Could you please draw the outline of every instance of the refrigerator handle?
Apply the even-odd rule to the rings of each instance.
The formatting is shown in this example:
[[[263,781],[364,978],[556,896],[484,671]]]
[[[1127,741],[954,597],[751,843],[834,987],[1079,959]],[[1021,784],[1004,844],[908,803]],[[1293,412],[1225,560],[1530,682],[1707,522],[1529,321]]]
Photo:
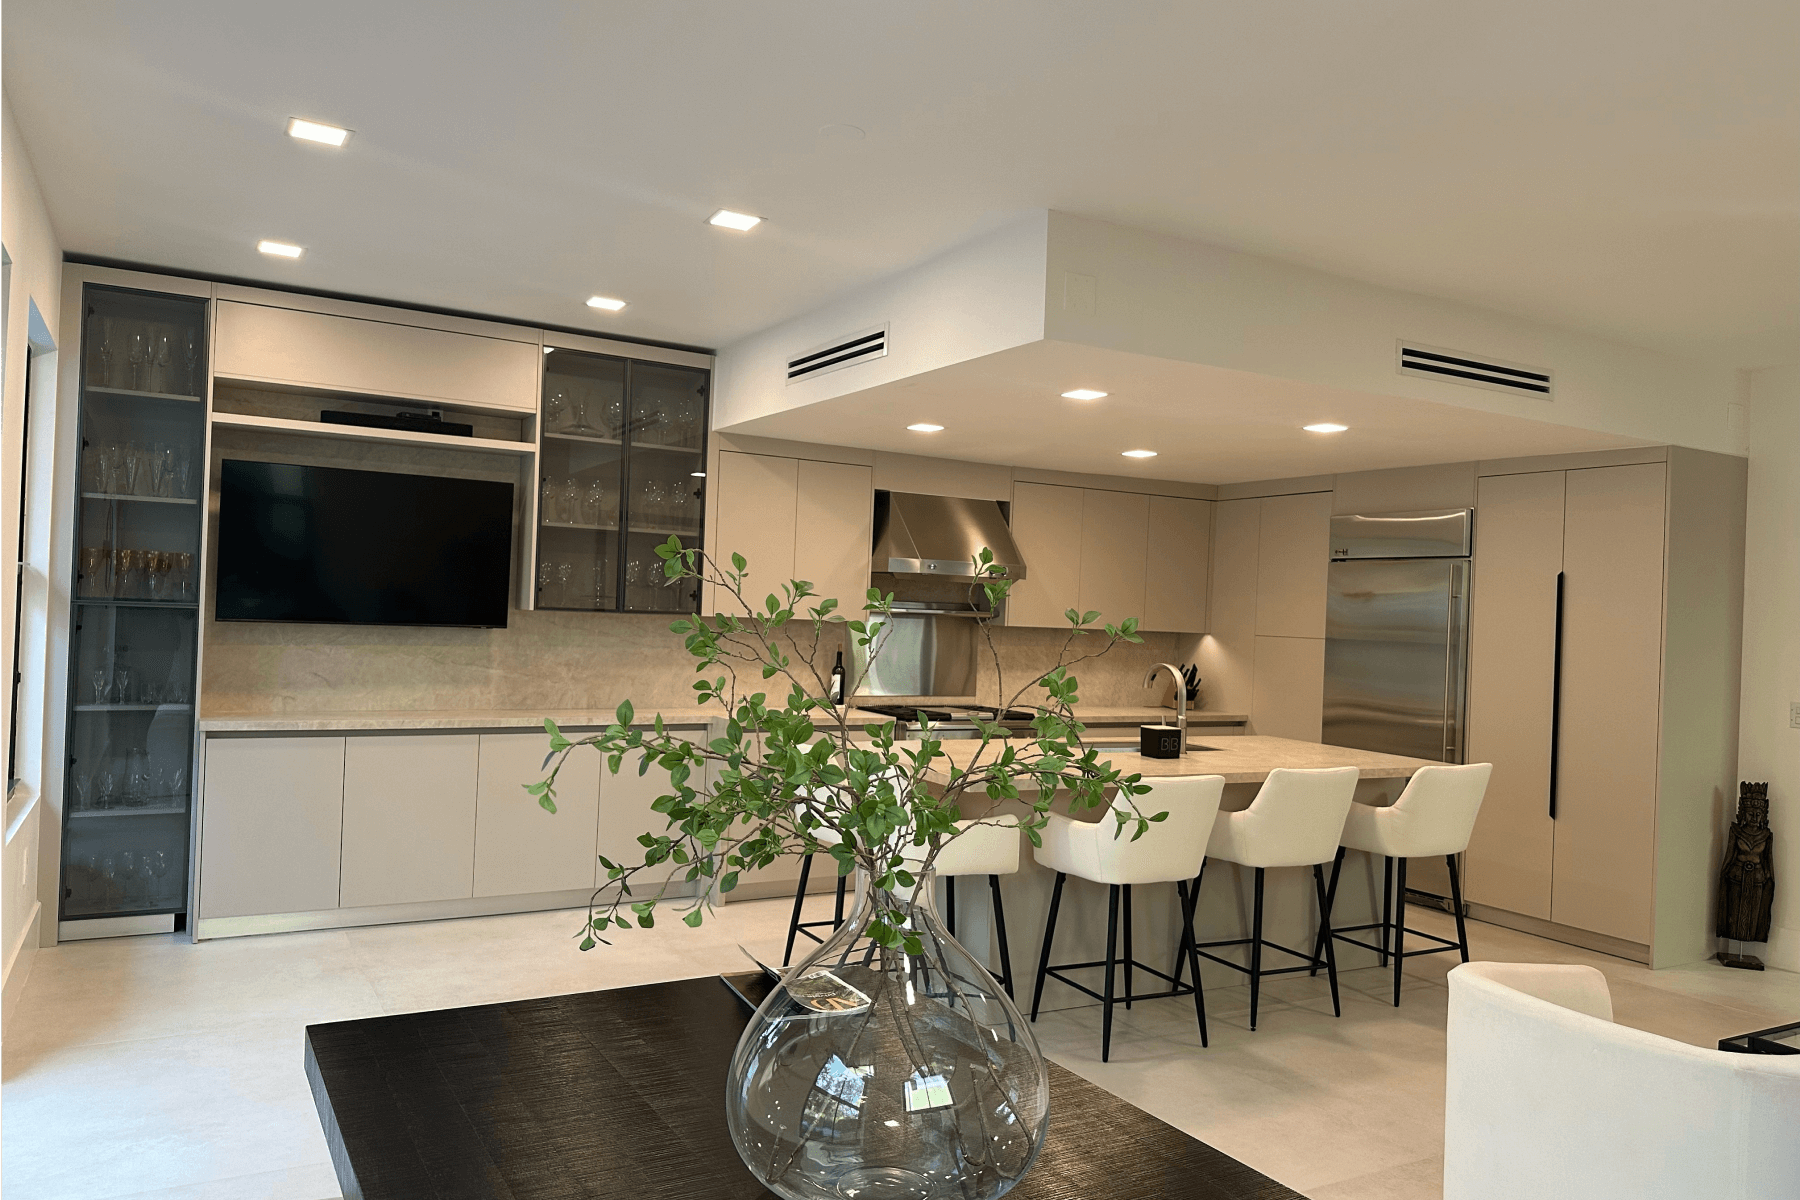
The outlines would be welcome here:
[[[1466,559],[1450,564],[1450,587],[1445,689],[1446,719],[1443,762],[1458,764],[1464,761],[1464,733],[1466,721],[1466,688],[1469,593],[1468,580],[1470,567]]]
[[[1554,628],[1554,653],[1553,662],[1549,759],[1548,814],[1553,821],[1557,816],[1559,772],[1560,728],[1564,618],[1565,574],[1559,570],[1556,577]]]

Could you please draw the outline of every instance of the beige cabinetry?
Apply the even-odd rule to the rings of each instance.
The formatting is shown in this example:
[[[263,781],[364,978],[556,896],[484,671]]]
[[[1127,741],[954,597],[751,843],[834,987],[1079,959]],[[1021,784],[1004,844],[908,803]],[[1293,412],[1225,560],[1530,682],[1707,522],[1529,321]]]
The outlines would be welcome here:
[[[345,737],[267,737],[208,739],[205,758],[205,802],[201,825],[201,858],[204,868],[199,875],[199,916],[205,919],[333,909],[338,906],[345,753]]]
[[[1256,563],[1256,631],[1259,637],[1321,638],[1325,637],[1330,525],[1332,494],[1317,492],[1263,498],[1260,511],[1259,550]]]
[[[472,897],[479,737],[470,733],[350,736],[345,751],[342,872],[339,904],[344,907],[398,904]]]
[[[637,839],[643,834],[661,835],[667,831],[668,818],[651,807],[658,798],[672,791],[669,773],[654,763],[642,776],[638,772],[640,755],[627,755],[617,774],[601,771],[599,782],[598,854],[621,866],[630,866],[642,861],[644,848]],[[672,863],[644,871],[632,883],[633,891],[649,895],[673,876],[679,890],[685,893],[690,889],[681,878],[688,866]],[[703,734],[679,735],[689,741],[700,741]],[[599,869],[597,883],[606,884],[606,870]],[[599,756],[589,751],[590,756],[599,762]]]
[[[1601,945],[1666,965],[1703,958],[1710,950],[1710,880],[1720,849],[1711,814],[1729,809],[1735,769],[1735,738],[1725,717],[1735,695],[1744,477],[1742,460],[1671,447],[1666,461],[1483,477],[1479,482],[1471,615],[1469,759],[1495,763],[1492,781],[1467,856],[1466,897],[1474,904],[1609,939]],[[1696,707],[1685,698],[1691,689],[1710,701]]]
[[[478,897],[518,895],[592,887],[595,879],[597,822],[600,803],[601,756],[591,749],[579,748],[569,755],[557,777],[554,815],[524,788],[544,778],[548,739],[543,731],[480,734],[476,794],[473,894]]]
[[[725,566],[736,552],[749,562],[744,596],[756,605],[791,579],[806,579],[820,598],[838,599],[836,615],[859,619],[868,586],[872,537],[873,469],[865,465],[833,463],[721,450],[712,481],[716,514],[709,529],[710,553]],[[708,612],[737,612],[729,598],[713,588],[705,604]]]
[[[373,396],[535,412],[542,352],[533,342],[225,300],[217,302],[213,366],[217,376]]]
[[[1212,502],[1106,490],[1021,482],[1014,485],[1011,529],[1027,567],[1027,577],[1015,586],[1008,601],[1008,625],[1065,628],[1067,610],[1098,611],[1104,624],[1135,616],[1146,631],[1204,632],[1206,626]]]

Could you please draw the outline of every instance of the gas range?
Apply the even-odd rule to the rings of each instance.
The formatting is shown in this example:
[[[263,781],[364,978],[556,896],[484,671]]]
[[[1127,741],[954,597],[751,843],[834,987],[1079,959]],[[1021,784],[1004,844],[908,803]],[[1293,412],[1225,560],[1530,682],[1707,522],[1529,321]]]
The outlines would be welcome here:
[[[861,711],[880,715],[896,721],[896,738],[902,740],[915,737],[921,717],[930,721],[933,735],[941,739],[972,739],[981,736],[973,718],[977,717],[1001,725],[1008,736],[1031,734],[1034,714],[1031,710],[1015,709],[1001,710],[994,706],[949,703],[945,704],[887,705],[857,703],[856,707]]]

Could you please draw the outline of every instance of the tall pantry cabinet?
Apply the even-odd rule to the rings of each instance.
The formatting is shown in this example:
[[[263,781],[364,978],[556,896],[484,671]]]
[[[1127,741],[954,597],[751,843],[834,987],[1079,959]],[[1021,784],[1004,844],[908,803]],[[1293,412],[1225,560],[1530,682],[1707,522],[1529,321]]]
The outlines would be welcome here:
[[[1711,951],[1712,879],[1735,788],[1737,677],[1741,629],[1745,460],[1671,446],[1664,460],[1485,476],[1479,479],[1470,648],[1469,760],[1494,762],[1493,779],[1466,857],[1467,899],[1496,919],[1533,928],[1540,922],[1590,936],[1589,943],[1663,966],[1705,958]]]

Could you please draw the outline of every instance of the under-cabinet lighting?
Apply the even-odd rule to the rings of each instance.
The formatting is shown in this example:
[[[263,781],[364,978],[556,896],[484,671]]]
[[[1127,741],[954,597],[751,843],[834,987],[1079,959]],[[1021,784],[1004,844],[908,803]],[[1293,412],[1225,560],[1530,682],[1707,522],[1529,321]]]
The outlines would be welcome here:
[[[290,119],[287,129],[288,134],[293,137],[336,147],[343,146],[351,134],[350,130],[322,123],[295,117]]]
[[[740,231],[749,231],[762,222],[762,218],[729,210],[719,209],[708,220],[708,224]]]
[[[1087,401],[1105,398],[1109,393],[1095,389],[1079,388],[1061,394],[1063,398],[1081,401]]]
[[[304,252],[303,248],[297,245],[268,240],[260,240],[257,245],[257,249],[262,253],[274,256],[296,259],[300,258]]]
[[[1348,427],[1341,424],[1325,422],[1312,424],[1303,427],[1303,431],[1318,433],[1337,433],[1346,431]]]
[[[1151,458],[1157,456],[1157,452],[1153,450],[1143,449],[1134,449],[1121,452],[1122,456],[1141,459]]]
[[[548,355],[554,352],[555,348],[556,347],[546,346],[543,349],[543,354]]]
[[[690,473],[691,477],[698,478],[706,478],[706,471],[695,471]]]
[[[927,423],[915,423],[906,427],[910,431],[924,433],[933,433],[942,431],[945,427],[939,424]]]
[[[626,307],[626,302],[619,299],[595,295],[589,298],[586,302],[587,306],[610,312],[617,312]]]

